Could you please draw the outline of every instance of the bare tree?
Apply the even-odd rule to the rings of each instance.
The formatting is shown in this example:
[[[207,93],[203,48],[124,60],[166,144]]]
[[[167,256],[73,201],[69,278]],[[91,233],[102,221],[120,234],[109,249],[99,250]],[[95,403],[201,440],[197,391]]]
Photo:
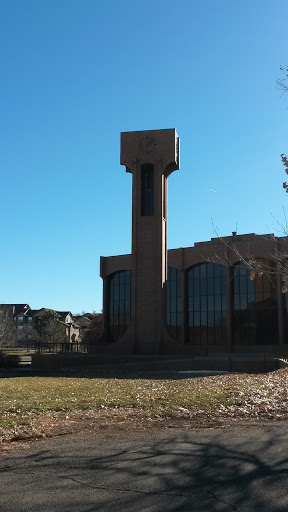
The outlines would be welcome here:
[[[276,83],[279,90],[283,92],[284,95],[287,91],[288,93],[288,65],[282,65],[284,66],[280,66],[281,75],[277,80],[276,78]]]
[[[55,311],[51,310],[47,310],[42,317],[38,318],[38,323],[35,324],[35,328],[38,334],[39,338],[41,342],[45,342],[62,343],[67,342],[66,327],[64,323],[60,321],[60,315]]]
[[[35,345],[39,340],[39,335],[37,331],[33,326],[26,323],[25,323],[21,332],[21,344],[23,344],[27,349]]]
[[[9,307],[2,306],[0,309],[0,349],[6,346],[11,346],[15,345],[16,341],[16,330],[14,325],[11,311]]]
[[[248,243],[245,252],[239,249],[237,242],[237,236],[227,237],[221,237],[218,233],[217,229],[214,226],[214,231],[218,238],[228,250],[226,251],[225,256],[216,254],[213,258],[209,258],[209,262],[218,263],[222,265],[231,267],[241,265],[250,270],[250,279],[253,280],[257,277],[261,277],[263,274],[273,276],[280,272],[282,278],[287,275],[287,281],[288,279],[288,252],[284,250],[279,251],[275,248],[269,255],[269,262],[265,262],[265,258],[256,258],[253,253]],[[277,247],[277,241],[281,240],[282,244],[288,244],[288,238],[284,237],[277,237],[273,234],[261,235],[254,235],[256,237],[275,242],[275,247]],[[270,261],[275,262],[275,268],[271,269]],[[233,263],[235,261],[238,263]]]
[[[273,234],[267,235],[263,235],[263,238],[275,242],[275,248],[270,255],[270,261],[263,259],[256,258],[249,251],[249,246],[244,254],[237,246],[237,237],[220,237],[217,229],[212,222],[213,228],[216,235],[222,243],[226,246],[227,250],[224,257],[215,255],[214,259],[209,257],[209,261],[223,265],[232,266],[236,255],[237,265],[242,265],[250,270],[250,279],[253,280],[258,277],[265,275],[273,279],[279,274],[282,282],[282,293],[288,292],[288,226],[284,209],[284,222],[276,221],[282,236],[277,237]],[[277,87],[284,93],[288,93],[288,65],[280,66],[281,77],[276,80]],[[280,154],[282,163],[285,169],[285,172],[288,176],[288,160],[286,154]],[[284,181],[283,187],[288,194],[288,183]],[[277,249],[279,240],[281,243],[281,250]],[[232,252],[233,258],[228,257]],[[271,261],[275,264],[271,267]]]
[[[90,320],[91,318],[91,323],[89,327],[85,332],[82,341],[86,343],[94,343],[101,334],[103,329],[103,315],[104,314],[100,313],[89,314]]]
[[[288,162],[287,158],[285,154],[280,154],[281,158],[283,165],[284,165],[286,174],[288,175]],[[288,186],[287,182],[284,182],[283,185],[283,187],[286,191],[288,194]]]

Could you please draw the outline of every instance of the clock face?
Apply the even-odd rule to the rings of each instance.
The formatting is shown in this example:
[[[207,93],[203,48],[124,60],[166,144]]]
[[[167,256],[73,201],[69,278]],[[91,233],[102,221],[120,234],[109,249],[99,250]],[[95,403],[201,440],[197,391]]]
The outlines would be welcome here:
[[[139,149],[143,155],[148,156],[150,156],[153,152],[156,147],[156,142],[154,138],[155,137],[148,136],[148,135],[140,139],[139,145]]]

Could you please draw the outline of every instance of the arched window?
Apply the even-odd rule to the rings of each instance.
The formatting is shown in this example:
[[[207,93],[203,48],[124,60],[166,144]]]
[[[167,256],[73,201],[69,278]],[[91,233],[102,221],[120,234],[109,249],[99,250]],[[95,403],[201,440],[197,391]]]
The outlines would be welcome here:
[[[110,337],[115,341],[119,340],[125,333],[129,324],[130,320],[130,271],[121,271],[112,275],[110,279],[109,313],[109,325]]]
[[[288,344],[288,295],[286,279],[285,278],[285,282],[282,281],[283,305],[284,313],[284,343]],[[281,263],[281,269],[282,277],[283,279],[283,275],[287,276],[288,272],[288,262],[287,260]]]
[[[262,263],[264,271],[262,276],[257,276],[251,280],[251,273],[250,269],[240,264],[233,267],[233,278],[232,282],[233,296],[233,340],[235,344],[272,344],[278,342],[278,319],[277,296],[275,265],[267,260],[258,260]]]
[[[227,314],[226,291],[227,280],[226,279],[226,268],[222,265],[210,263],[204,263],[192,267],[188,272],[188,312],[189,342],[195,344],[201,344],[220,345],[227,343]]]
[[[179,339],[181,338],[182,312],[182,300],[181,277],[181,271],[176,269],[172,267],[168,267],[167,290],[167,324],[169,332],[174,338]]]

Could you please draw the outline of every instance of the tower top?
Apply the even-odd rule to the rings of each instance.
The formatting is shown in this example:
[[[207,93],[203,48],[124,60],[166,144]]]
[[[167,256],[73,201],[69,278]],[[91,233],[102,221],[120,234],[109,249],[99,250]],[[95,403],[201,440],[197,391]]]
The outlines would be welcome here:
[[[143,131],[121,132],[121,152],[120,161],[121,165],[125,165],[127,172],[131,172],[137,161],[141,164],[161,162],[161,166],[167,176],[174,170],[179,169],[180,161],[180,140],[175,129],[163,129],[161,130],[151,130]]]

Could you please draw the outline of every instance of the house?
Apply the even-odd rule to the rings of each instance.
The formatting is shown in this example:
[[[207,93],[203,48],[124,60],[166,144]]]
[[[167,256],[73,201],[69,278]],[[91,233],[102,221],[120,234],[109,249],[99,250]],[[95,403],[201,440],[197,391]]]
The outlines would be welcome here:
[[[92,321],[91,316],[91,314],[87,313],[88,314],[78,315],[77,315],[74,317],[77,324],[78,326],[79,324],[80,333],[80,337],[82,341],[84,337],[86,332],[90,329]]]
[[[47,308],[42,308],[38,310],[34,310],[30,308],[29,304],[1,304],[0,307],[3,308],[8,309],[11,315],[16,331],[17,343],[27,342],[31,343],[37,339],[37,334],[35,331],[35,325],[41,321],[41,317],[48,311],[54,311]],[[59,322],[63,323],[66,329],[67,341],[71,343],[78,343],[81,341],[80,326],[75,321],[74,317],[70,311],[55,311],[57,314],[59,318]]]
[[[65,324],[66,330],[66,335],[67,337],[69,342],[74,343],[79,343],[81,340],[81,329],[79,324],[75,321],[74,317],[70,311],[56,311],[56,312],[59,316],[61,321]]]
[[[65,326],[67,339],[68,343],[78,343],[81,341],[80,334],[80,327],[76,323],[72,314],[70,311],[59,311],[53,310],[46,308],[40,308],[42,309],[33,311],[33,321],[34,325],[37,323],[41,322],[41,318],[49,311],[55,312],[58,316],[59,322]]]

